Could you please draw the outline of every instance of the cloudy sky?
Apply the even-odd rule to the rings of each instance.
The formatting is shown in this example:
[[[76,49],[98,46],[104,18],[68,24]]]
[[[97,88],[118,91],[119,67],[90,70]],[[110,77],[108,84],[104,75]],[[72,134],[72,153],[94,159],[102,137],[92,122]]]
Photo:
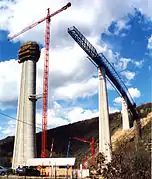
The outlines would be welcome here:
[[[100,54],[101,51],[114,66],[127,86],[133,98],[137,105],[151,101],[151,82],[152,68],[151,64],[152,52],[152,0],[86,0],[71,0],[72,6],[67,10],[52,18],[51,23],[50,58],[49,83],[48,128],[50,128],[90,118],[98,115],[98,88],[97,69],[88,61],[87,56],[83,50],[77,45],[67,32],[67,27],[76,26],[96,48]],[[17,54],[21,44],[30,40],[39,42],[41,49],[41,56],[37,64],[37,94],[42,94],[43,65],[44,59],[44,45],[45,21],[39,25],[11,41],[6,40],[11,36],[32,23],[46,16],[47,8],[52,12],[65,5],[68,1],[64,0],[0,0],[0,112],[16,118],[17,108],[17,103],[19,91],[21,68],[17,61]],[[0,139],[10,135],[14,135],[16,121],[7,117],[0,115]],[[121,110],[121,100],[116,92],[108,82],[108,93],[109,111],[113,112]],[[37,104],[37,126],[41,127],[42,119],[42,99]],[[40,127],[36,130],[40,131]]]

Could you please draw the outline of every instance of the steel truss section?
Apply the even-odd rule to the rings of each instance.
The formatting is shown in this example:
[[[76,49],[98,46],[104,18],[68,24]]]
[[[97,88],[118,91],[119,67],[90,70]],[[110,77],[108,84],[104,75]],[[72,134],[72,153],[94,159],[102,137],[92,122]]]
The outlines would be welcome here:
[[[136,113],[135,109],[136,105],[133,100],[126,86],[112,65],[103,54],[103,53],[98,54],[98,53],[94,47],[93,46],[75,26],[74,26],[70,28],[68,28],[68,32],[71,36],[79,45],[88,55],[91,59],[97,66],[98,67],[102,66],[105,68],[107,77],[109,78],[114,85],[125,100],[127,104],[129,109],[130,109],[134,116]]]

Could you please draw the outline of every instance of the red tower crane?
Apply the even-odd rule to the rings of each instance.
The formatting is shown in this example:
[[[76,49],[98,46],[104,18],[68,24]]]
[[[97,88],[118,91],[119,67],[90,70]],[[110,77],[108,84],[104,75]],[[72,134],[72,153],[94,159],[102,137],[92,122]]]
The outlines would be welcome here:
[[[9,38],[9,40],[11,40],[23,33],[31,29],[37,25],[41,23],[46,20],[46,24],[45,41],[45,51],[44,64],[44,68],[43,85],[43,104],[42,121],[42,144],[41,153],[41,157],[44,158],[47,156],[46,151],[46,146],[47,140],[46,136],[47,124],[47,113],[48,95],[48,81],[49,63],[49,52],[50,34],[50,25],[51,17],[55,16],[56,15],[71,6],[71,5],[70,1],[67,5],[64,6],[60,9],[51,14],[50,15],[50,10],[48,7],[47,12],[47,16],[38,21],[27,27],[23,29],[23,30]]]
[[[86,140],[81,138],[73,137],[73,139],[86,143],[89,143],[91,148],[90,151],[91,149],[92,161],[92,165],[96,164],[95,163],[95,159],[94,155],[95,155],[94,143],[94,139],[93,136],[91,141]]]

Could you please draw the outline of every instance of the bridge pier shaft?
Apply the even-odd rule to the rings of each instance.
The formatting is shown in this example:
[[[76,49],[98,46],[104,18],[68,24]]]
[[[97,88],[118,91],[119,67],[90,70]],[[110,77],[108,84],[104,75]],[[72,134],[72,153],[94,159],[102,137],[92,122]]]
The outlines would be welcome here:
[[[110,162],[111,160],[111,138],[110,134],[109,119],[108,101],[107,96],[107,88],[106,84],[105,69],[104,67],[100,67],[98,68],[99,84],[99,152],[102,152],[104,155],[106,159],[106,162]]]
[[[130,128],[129,119],[128,106],[125,100],[125,99],[122,98],[122,126],[123,130],[128,129]]]
[[[35,118],[36,110],[36,100],[31,100],[29,97],[36,94],[36,64],[39,58],[40,54],[40,52],[38,44],[34,42],[29,42],[20,47],[19,54],[18,53],[19,58],[18,62],[22,64],[21,84],[20,89],[20,94],[18,102],[18,114],[17,118],[18,118],[17,122],[15,138],[13,155],[12,168],[15,169],[20,165],[21,166],[25,166],[27,159],[36,157],[36,130],[35,126],[36,122]]]

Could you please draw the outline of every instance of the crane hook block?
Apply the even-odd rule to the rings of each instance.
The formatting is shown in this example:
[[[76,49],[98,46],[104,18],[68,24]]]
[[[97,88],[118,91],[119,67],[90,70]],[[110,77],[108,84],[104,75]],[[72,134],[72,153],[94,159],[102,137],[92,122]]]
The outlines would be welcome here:
[[[71,3],[69,1],[66,6],[69,7],[71,6]]]

